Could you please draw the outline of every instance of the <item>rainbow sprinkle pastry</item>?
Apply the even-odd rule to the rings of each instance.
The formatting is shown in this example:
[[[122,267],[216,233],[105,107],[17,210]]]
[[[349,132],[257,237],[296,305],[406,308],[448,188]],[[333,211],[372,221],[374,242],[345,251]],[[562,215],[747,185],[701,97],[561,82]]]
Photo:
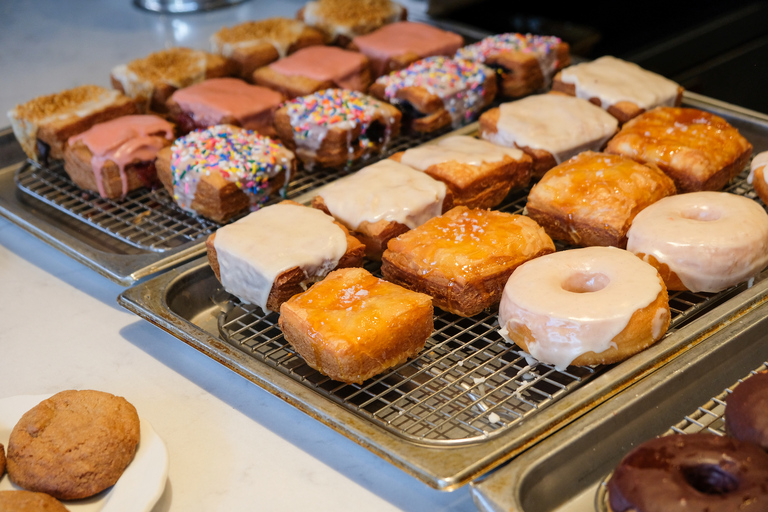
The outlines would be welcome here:
[[[258,208],[267,199],[270,179],[282,171],[290,172],[294,157],[292,153],[277,142],[267,137],[254,132],[229,125],[217,125],[206,129],[194,131],[176,140],[172,146],[171,165],[174,195],[174,199],[182,208],[192,211],[191,205],[199,182],[203,177],[218,173],[225,181],[233,183],[250,197],[252,209]],[[284,181],[288,183],[289,177]]]

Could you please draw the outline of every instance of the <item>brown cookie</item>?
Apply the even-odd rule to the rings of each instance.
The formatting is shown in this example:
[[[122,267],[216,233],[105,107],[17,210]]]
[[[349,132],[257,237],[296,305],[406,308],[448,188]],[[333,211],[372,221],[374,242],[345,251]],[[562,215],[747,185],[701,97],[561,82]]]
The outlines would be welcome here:
[[[2,443],[0,443],[0,476],[1,478],[4,473],[6,464],[6,459],[5,454],[4,447]]]
[[[139,417],[134,407],[124,399],[104,392],[90,390],[61,392],[42,402],[24,414],[14,428],[10,436],[7,459],[7,468],[11,481],[28,490],[45,492],[59,499],[78,499],[91,496],[115,484],[135,455],[140,435]]]
[[[67,512],[68,509],[56,499],[49,495],[44,493],[19,490],[11,491],[0,491],[0,512]]]

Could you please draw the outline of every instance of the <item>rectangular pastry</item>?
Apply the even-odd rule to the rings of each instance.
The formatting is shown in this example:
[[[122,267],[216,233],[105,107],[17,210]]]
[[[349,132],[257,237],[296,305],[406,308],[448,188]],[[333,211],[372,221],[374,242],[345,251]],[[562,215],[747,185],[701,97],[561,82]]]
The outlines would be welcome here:
[[[342,166],[384,149],[392,137],[399,135],[401,116],[400,110],[391,105],[356,91],[341,89],[328,89],[296,98],[285,103],[275,114],[275,128],[280,139],[299,156],[307,169],[317,165],[330,167]]]
[[[456,57],[480,62],[497,70],[500,77],[500,94],[507,97],[520,97],[547,87],[551,84],[553,75],[559,70],[570,64],[570,54],[569,45],[557,37],[515,33],[505,33],[487,37],[476,43],[463,47],[456,52]]]
[[[389,240],[408,230],[416,227],[452,207],[452,197],[445,184],[403,164],[387,159],[368,166],[355,173],[324,186],[312,200],[312,206],[327,212],[348,228],[354,236],[366,245],[366,255],[373,259],[379,259],[386,248]]]
[[[419,60],[400,70],[378,78],[368,92],[375,97],[389,102],[402,110],[410,128],[420,132],[433,132],[451,124],[455,129],[475,119],[480,112],[492,102],[495,97],[497,88],[495,74],[490,68],[472,61],[456,59],[442,56],[434,56]]]
[[[255,70],[308,46],[324,44],[324,36],[322,32],[298,20],[278,17],[255,21],[247,21],[231,27],[224,27],[212,35],[210,39],[212,51],[232,61],[235,66],[235,75],[249,82]]]
[[[450,57],[462,46],[464,41],[461,35],[422,23],[406,21],[402,21],[384,25],[371,33],[354,37],[348,48],[359,51],[368,57],[371,63],[371,69],[375,77],[380,76],[405,67],[417,60],[427,57],[441,55]]]
[[[568,67],[556,74],[551,89],[585,99],[605,109],[623,124],[641,113],[658,106],[678,106],[682,103],[683,88],[676,83],[662,76],[644,69],[636,64],[609,56],[604,56],[590,62],[585,62]]]
[[[533,159],[533,177],[540,177],[552,167],[585,150],[600,151],[608,140],[618,131],[618,121],[604,110],[585,100],[558,93],[550,93],[530,96],[516,101],[505,103],[482,114],[479,120],[481,138],[502,146],[520,148]]]
[[[628,230],[635,216],[646,207],[667,196],[675,194],[676,190],[672,180],[653,164],[645,165],[618,155],[586,151],[551,169],[531,188],[526,206],[527,215],[544,228],[551,238],[579,246],[605,246],[626,247]]]
[[[434,329],[432,304],[429,296],[411,291],[378,278],[361,268],[335,270],[307,291],[292,298],[281,306],[279,324],[284,336],[309,366],[336,381],[359,384],[384,371],[399,365],[420,352]]]
[[[435,143],[426,144],[394,154],[390,158],[424,172],[433,178],[446,184],[453,196],[453,205],[465,205],[470,208],[490,208],[499,205],[511,190],[527,186],[531,175],[531,158],[519,149],[499,146],[473,137],[452,135],[438,139]]]
[[[720,116],[696,109],[675,107],[657,107],[634,118],[625,124],[619,133],[608,142],[605,152],[623,155],[643,163],[653,163],[673,179],[679,193],[707,190],[712,191],[720,190],[748,164],[753,147],[736,129]]]
[[[220,228],[206,240],[208,258],[211,268],[225,290],[246,302],[259,306],[264,311],[280,311],[280,305],[291,297],[304,291],[313,283],[322,279],[331,271],[338,268],[361,266],[365,251],[364,245],[349,234],[348,230],[324,213],[312,208],[288,201],[284,201],[251,213],[235,222]]]
[[[344,47],[356,36],[369,33],[386,24],[407,19],[407,9],[401,5],[390,0],[311,0],[302,7],[297,14],[297,18],[322,31],[325,35],[328,43]]]
[[[86,85],[56,93],[39,97],[17,106],[7,113],[15,136],[26,154],[30,159],[40,162],[46,162],[48,158],[57,159],[63,158],[66,145],[69,138],[86,130],[97,123],[107,121],[120,116],[140,113],[136,102],[119,92],[94,85]]]
[[[150,187],[157,183],[155,161],[158,151],[162,148],[170,145],[174,139],[174,130],[172,125],[160,117],[149,115],[127,115],[95,125],[88,130],[69,139],[64,155],[64,169],[75,184],[84,189],[98,192],[101,197],[112,199],[125,197],[128,192],[143,187]]]
[[[153,53],[143,58],[136,59],[128,63],[116,66],[112,69],[110,77],[112,86],[134,99],[146,110],[162,113],[167,112],[167,100],[176,90],[210,78],[230,76],[234,73],[234,65],[222,56],[207,52],[181,47],[174,47]]]
[[[311,46],[297,51],[291,55],[255,70],[251,78],[254,83],[279,91],[289,98],[306,95],[322,90],[334,87],[366,92],[371,83],[371,78],[368,59],[361,53],[330,46]]]
[[[275,112],[285,98],[279,92],[263,87],[249,84],[237,78],[224,77],[208,79],[175,91],[168,100],[168,116],[177,126],[181,135],[197,129],[201,129],[220,124],[228,124],[255,131],[263,135],[274,136],[275,132],[273,124]]]
[[[176,140],[172,146],[163,149],[158,153],[156,164],[159,179],[178,205],[183,209],[203,216],[218,222],[224,222],[250,208],[257,209],[273,194],[287,185],[296,168],[296,161],[293,153],[274,140],[251,131],[228,125],[217,125],[204,130],[195,131]]]
[[[382,274],[384,278],[412,290],[430,295],[437,307],[461,316],[474,316],[486,309],[498,306],[507,280],[516,267],[529,260],[555,251],[555,246],[551,239],[537,223],[528,217],[496,211],[458,206],[441,216],[436,217],[390,241],[382,257]]]

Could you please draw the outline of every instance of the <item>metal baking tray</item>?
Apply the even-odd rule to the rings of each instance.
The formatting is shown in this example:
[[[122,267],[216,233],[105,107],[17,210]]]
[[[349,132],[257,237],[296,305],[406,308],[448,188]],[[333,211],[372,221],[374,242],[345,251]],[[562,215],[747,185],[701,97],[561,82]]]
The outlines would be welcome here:
[[[123,200],[105,200],[76,186],[65,173],[59,161],[45,167],[28,161],[9,129],[0,131],[0,214],[62,252],[121,285],[128,286],[144,278],[204,254],[204,239],[221,225],[182,210],[162,188],[154,190],[141,189],[131,193]],[[285,193],[286,198],[293,199],[372,162],[426,141],[449,130],[437,134],[417,135],[403,134],[391,141],[386,150],[375,157],[359,161],[340,169],[315,169],[311,172],[302,170],[292,179]]]
[[[733,322],[645,379],[624,391],[491,474],[471,484],[471,493],[478,508],[484,512],[607,512],[605,484],[608,476],[624,455],[641,443],[658,435],[704,431],[723,435],[724,398],[739,381],[754,372],[765,369],[768,361],[768,304],[763,304],[741,315]]]
[[[738,319],[740,315],[766,300],[768,281],[762,279],[715,294],[671,293],[672,328],[661,342],[621,364],[599,368],[572,367],[560,372],[548,365],[531,363],[513,346],[501,341],[495,312],[464,318],[438,311],[435,317],[435,331],[420,356],[361,385],[345,385],[328,379],[307,366],[284,339],[277,325],[278,314],[263,315],[258,308],[242,304],[222,290],[206,260],[199,259],[123,292],[118,299],[120,304],[367,448],[435,488],[447,490],[458,487],[505,462],[639,380],[647,376]],[[690,96],[686,103],[722,114],[750,138],[758,151],[768,147],[768,123],[762,118],[728,109],[725,105]],[[527,190],[512,192],[500,209],[519,214],[525,205]],[[731,192],[755,198],[752,189],[745,182],[746,170],[728,187]]]

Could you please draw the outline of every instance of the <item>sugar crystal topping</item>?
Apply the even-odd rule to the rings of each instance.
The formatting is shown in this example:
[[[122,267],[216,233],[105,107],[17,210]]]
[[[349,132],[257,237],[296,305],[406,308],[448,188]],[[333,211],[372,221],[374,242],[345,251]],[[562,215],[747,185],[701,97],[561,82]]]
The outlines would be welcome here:
[[[293,42],[301,31],[305,26],[301,21],[284,18],[271,18],[258,21],[250,21],[231,27],[222,28],[215,36],[223,43],[236,43],[245,41],[264,40],[283,42]]]

